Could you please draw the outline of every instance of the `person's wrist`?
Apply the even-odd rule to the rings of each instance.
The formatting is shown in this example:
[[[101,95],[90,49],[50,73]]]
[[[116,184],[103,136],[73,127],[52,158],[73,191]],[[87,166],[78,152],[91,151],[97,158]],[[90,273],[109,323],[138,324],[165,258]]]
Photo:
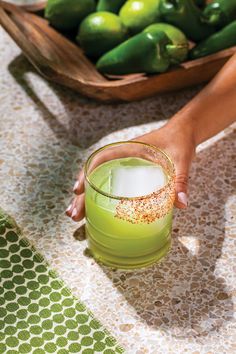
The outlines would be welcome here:
[[[198,144],[197,142],[196,131],[194,121],[190,116],[186,117],[184,115],[180,115],[176,114],[172,119],[170,119],[166,126],[171,133],[172,136],[180,137],[184,136],[187,141],[189,145],[189,148],[193,150],[195,154],[195,151]]]

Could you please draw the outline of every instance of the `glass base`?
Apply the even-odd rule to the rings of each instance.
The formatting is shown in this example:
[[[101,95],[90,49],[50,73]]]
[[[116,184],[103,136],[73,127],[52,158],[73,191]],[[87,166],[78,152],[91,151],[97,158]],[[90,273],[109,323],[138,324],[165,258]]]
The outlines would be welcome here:
[[[150,266],[159,261],[166,256],[171,247],[171,238],[169,233],[166,244],[159,250],[147,255],[139,257],[122,257],[122,258],[106,253],[99,249],[90,236],[87,229],[86,233],[91,254],[98,263],[102,263],[106,266],[117,269],[128,270],[138,269],[143,268]]]

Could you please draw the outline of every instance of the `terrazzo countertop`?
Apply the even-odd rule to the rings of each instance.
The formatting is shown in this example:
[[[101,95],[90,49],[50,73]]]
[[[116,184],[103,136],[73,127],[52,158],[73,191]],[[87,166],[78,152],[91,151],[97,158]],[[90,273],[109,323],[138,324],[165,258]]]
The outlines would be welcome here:
[[[236,309],[236,179],[235,160],[236,146],[236,132],[233,126],[201,145],[191,171],[190,192],[190,207],[185,211],[175,211],[172,250],[164,261],[145,270],[129,272],[113,271],[99,265],[91,258],[86,257],[83,225],[71,221],[63,214],[72,196],[72,188],[76,174],[88,155],[96,148],[114,141],[132,138],[160,126],[200,89],[195,88],[146,100],[139,103],[104,105],[82,98],[77,94],[47,82],[37,74],[8,35],[0,27],[0,201],[0,205],[16,219],[25,234],[52,265],[72,290],[117,338],[129,354],[184,354],[225,354],[236,353],[236,322],[234,313]]]

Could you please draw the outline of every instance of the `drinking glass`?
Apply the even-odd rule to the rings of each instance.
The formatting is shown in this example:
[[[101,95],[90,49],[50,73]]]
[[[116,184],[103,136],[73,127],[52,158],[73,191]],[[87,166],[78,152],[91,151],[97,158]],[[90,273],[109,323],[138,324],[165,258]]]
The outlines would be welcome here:
[[[165,152],[154,146],[139,141],[129,141],[110,144],[103,147],[94,152],[88,159],[85,165],[85,199],[86,221],[86,233],[90,250],[96,260],[114,268],[129,269],[139,268],[148,266],[164,257],[170,248],[171,242],[172,213],[175,196],[175,172],[173,163]]]

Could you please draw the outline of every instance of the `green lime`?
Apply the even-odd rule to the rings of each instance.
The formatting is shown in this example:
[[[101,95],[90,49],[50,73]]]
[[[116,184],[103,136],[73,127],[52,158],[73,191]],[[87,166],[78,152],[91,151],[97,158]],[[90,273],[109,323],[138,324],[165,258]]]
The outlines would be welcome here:
[[[113,13],[105,12],[97,12],[90,15],[84,19],[80,26],[79,32],[76,40],[78,41],[85,52],[88,56],[98,57],[110,50],[122,42],[126,39],[126,30],[119,17]]]
[[[48,2],[45,11],[45,16],[49,21],[51,25],[60,30],[66,30],[64,31],[72,30],[78,28],[80,22],[89,14],[95,11],[96,7],[95,0],[48,0]]]
[[[137,33],[143,30],[147,26],[160,20],[159,6],[160,0],[128,0],[122,7],[119,13],[121,19],[124,25],[133,33]]]

